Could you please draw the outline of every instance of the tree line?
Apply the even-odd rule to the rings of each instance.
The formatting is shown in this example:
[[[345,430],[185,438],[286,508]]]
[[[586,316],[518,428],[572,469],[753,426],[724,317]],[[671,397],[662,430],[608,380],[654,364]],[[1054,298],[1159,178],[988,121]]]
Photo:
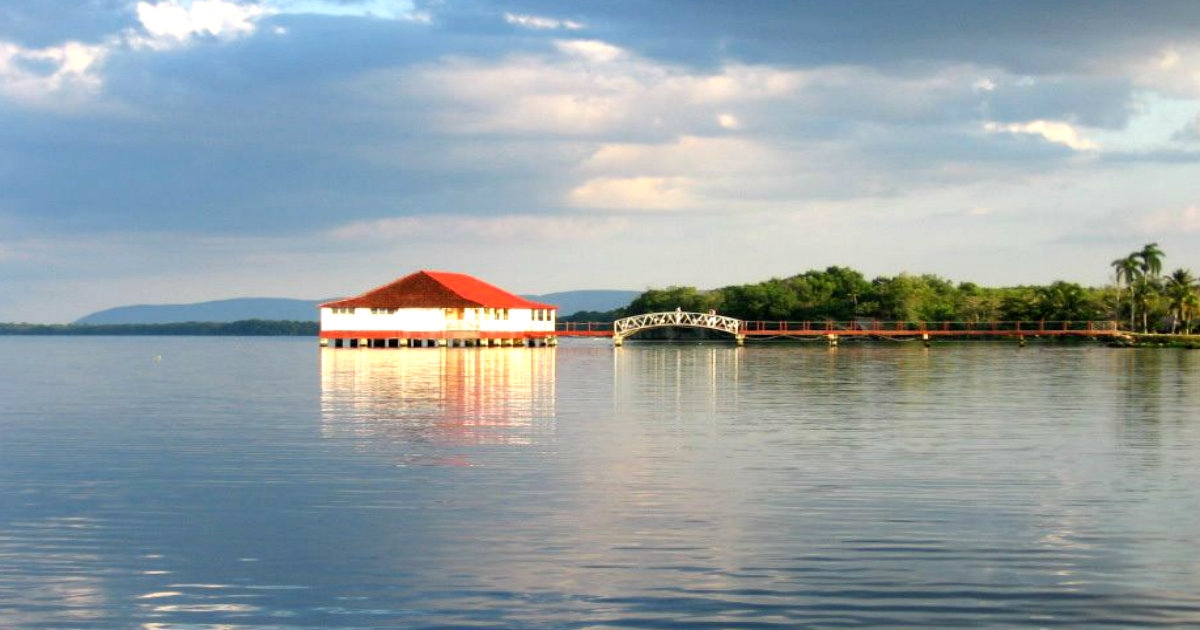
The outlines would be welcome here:
[[[712,311],[746,320],[791,321],[846,321],[858,319],[917,322],[1064,321],[1117,320],[1144,331],[1191,332],[1200,313],[1197,281],[1189,270],[1178,269],[1164,278],[1159,276],[1165,254],[1153,243],[1112,265],[1117,270],[1117,283],[1104,287],[1088,287],[1060,280],[1044,286],[985,287],[969,282],[955,283],[932,274],[884,276],[869,279],[854,269],[835,266],[751,284],[735,285],[704,291],[686,285],[647,290],[625,307],[608,312],[582,312],[563,319],[567,321],[606,321],[625,316],[679,309],[701,312]]]

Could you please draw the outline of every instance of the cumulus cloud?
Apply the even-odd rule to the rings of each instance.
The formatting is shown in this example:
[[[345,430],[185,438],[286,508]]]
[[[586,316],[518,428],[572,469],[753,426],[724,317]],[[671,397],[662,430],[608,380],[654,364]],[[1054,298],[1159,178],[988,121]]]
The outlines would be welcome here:
[[[95,43],[69,41],[40,48],[25,47],[12,42],[0,40],[0,94],[26,106],[60,110],[79,106],[100,94],[105,83],[104,62],[128,49],[164,50],[181,46],[203,38],[226,40],[255,34],[258,20],[272,14],[271,10],[255,4],[241,4],[225,0],[165,0],[157,3],[141,2],[136,3],[136,14],[140,28],[107,35]]]
[[[1100,148],[1096,143],[1083,137],[1076,128],[1066,122],[1039,120],[1024,123],[1002,124],[990,122],[984,124],[984,130],[989,133],[1003,133],[1038,136],[1047,141],[1065,146],[1077,151],[1094,151]]]
[[[242,4],[225,0],[195,0],[189,3],[181,0],[166,0],[156,3],[138,2],[136,6],[137,17],[146,35],[131,34],[129,40],[132,45],[162,49],[185,44],[197,38],[209,37],[219,39],[231,39],[253,34],[257,29],[257,21],[274,12],[270,9],[254,4]]]
[[[415,10],[412,3],[401,0],[357,0],[348,2],[343,0],[263,0],[263,4],[276,14],[318,15],[344,17],[360,17],[417,21],[428,19],[429,13]]]
[[[584,28],[584,24],[570,20],[563,20],[540,16],[505,13],[504,18],[507,23],[526,28],[538,30],[579,30]]]
[[[108,52],[104,46],[91,46],[76,42],[68,42],[58,46],[36,49],[28,49],[9,42],[0,41],[0,94],[27,105],[40,105],[58,108],[65,106],[97,92],[102,85],[102,78],[98,70]]]
[[[1176,44],[1163,49],[1132,58],[1124,62],[1124,72],[1128,74],[1139,88],[1153,91],[1164,96],[1180,98],[1200,98],[1200,45],[1192,44],[1182,45]]]
[[[436,216],[393,217],[364,221],[355,221],[326,231],[326,236],[334,241],[373,242],[409,241],[416,239],[439,241],[448,238],[456,239],[464,237],[505,241],[515,240],[546,243],[560,241],[566,233],[585,240],[600,239],[629,230],[630,224],[626,219],[615,217],[600,217],[517,215],[482,217],[444,215]]]
[[[739,118],[730,110],[737,105],[782,101],[795,94],[805,81],[803,73],[752,66],[732,66],[706,71],[677,68],[632,56],[621,49],[596,40],[555,41],[553,53],[509,55],[497,60],[451,58],[401,71],[392,70],[362,77],[359,90],[382,107],[393,101],[432,101],[441,129],[454,134],[504,133],[536,133],[590,136],[644,134],[667,136],[704,130],[714,132],[739,127]]]
[[[1194,234],[1200,232],[1200,206],[1194,205],[1183,208],[1162,210],[1148,215],[1136,222],[1142,234],[1149,235],[1176,234]]]
[[[577,207],[631,210],[677,210],[696,204],[696,199],[689,192],[690,181],[686,178],[675,178],[643,176],[639,177],[614,178],[610,177],[590,179],[569,193],[569,201]]]

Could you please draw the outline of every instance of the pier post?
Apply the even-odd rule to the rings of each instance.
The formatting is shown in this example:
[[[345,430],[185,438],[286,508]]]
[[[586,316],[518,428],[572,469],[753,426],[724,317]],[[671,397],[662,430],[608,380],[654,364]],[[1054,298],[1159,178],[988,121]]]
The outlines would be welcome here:
[[[736,334],[735,339],[736,345],[739,347],[743,347],[745,344],[745,334]]]
[[[613,334],[613,343],[614,347],[621,347],[623,344],[623,337],[618,334]]]
[[[828,343],[829,347],[837,347],[839,338],[837,334],[828,334],[826,336]]]
[[[931,341],[930,337],[928,333],[922,333],[923,347],[927,348],[931,347]]]

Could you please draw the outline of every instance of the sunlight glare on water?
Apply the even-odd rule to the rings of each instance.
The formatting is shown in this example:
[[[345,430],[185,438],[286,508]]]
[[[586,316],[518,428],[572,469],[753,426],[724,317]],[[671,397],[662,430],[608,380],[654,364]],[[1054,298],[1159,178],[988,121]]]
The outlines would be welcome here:
[[[100,338],[1,338],[0,397],[0,625],[6,628],[275,629],[313,628],[1070,627],[1200,627],[1200,352],[1111,349],[1092,345],[936,344],[757,346],[631,344],[616,350],[599,341],[566,342],[558,348],[320,349],[307,339]]]

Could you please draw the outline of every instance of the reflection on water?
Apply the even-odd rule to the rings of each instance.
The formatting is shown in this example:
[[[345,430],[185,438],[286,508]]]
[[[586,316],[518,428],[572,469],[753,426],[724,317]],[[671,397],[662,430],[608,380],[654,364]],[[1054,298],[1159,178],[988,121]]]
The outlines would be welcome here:
[[[971,344],[735,347],[568,342],[557,348],[322,350],[305,340],[134,339],[0,340],[0,350],[24,360],[0,365],[0,629],[89,628],[275,630],[393,628],[536,628],[1057,627],[1200,628],[1200,353],[1057,345]]]
[[[555,347],[535,348],[458,348],[371,350],[321,349],[320,360],[322,432],[328,437],[362,437],[408,443],[531,445],[552,434],[555,423]]]

